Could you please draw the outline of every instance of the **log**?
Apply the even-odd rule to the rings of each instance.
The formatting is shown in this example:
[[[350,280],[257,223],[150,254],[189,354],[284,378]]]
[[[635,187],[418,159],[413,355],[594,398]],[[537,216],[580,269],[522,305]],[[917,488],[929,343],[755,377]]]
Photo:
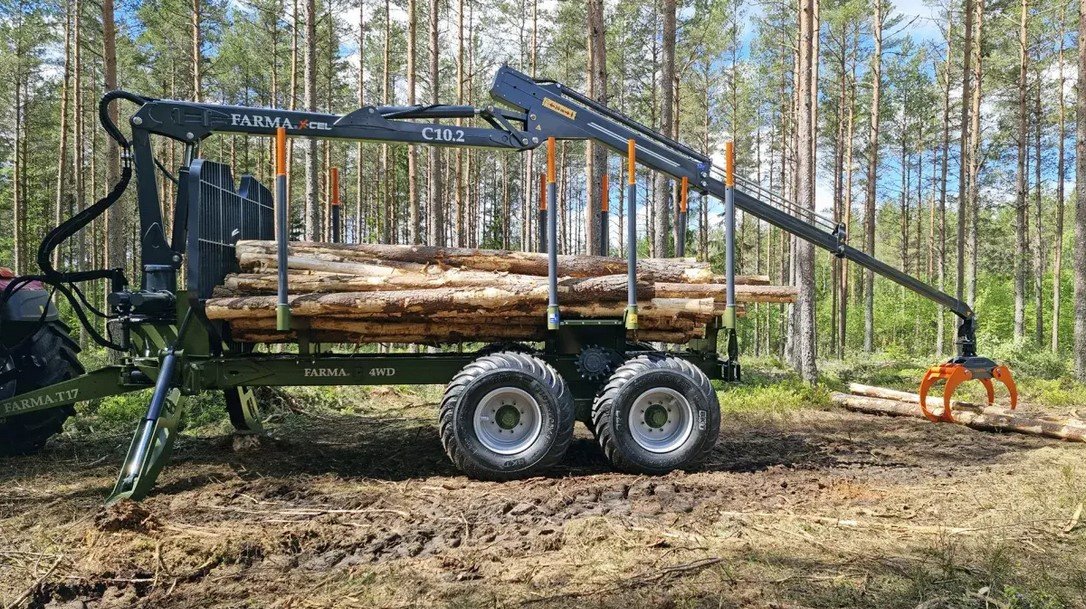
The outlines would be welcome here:
[[[536,314],[548,303],[548,292],[545,285],[506,289],[493,287],[477,288],[446,288],[364,292],[340,292],[293,295],[289,299],[293,316],[350,315],[362,317],[401,317],[405,315],[476,314],[481,313]],[[625,277],[610,276],[580,279],[566,278],[559,283],[559,301],[582,316],[620,316],[625,307],[626,292]],[[275,296],[240,296],[232,298],[212,298],[207,301],[205,311],[210,319],[232,319],[254,315],[274,315]],[[686,312],[712,315],[714,306],[713,299],[669,298],[646,298],[644,302],[656,309],[673,313]]]
[[[547,254],[513,251],[442,247],[371,244],[329,244],[306,242],[291,242],[289,249],[290,256],[310,257],[329,262],[359,262],[371,264],[377,261],[455,267],[480,271],[505,272],[527,275],[546,276],[548,272]],[[708,264],[688,258],[656,259],[645,258],[638,260],[638,275],[640,280],[677,282],[708,283],[714,279]],[[626,273],[626,260],[612,257],[563,255],[558,257],[559,275],[582,278]],[[235,249],[242,269],[249,270],[256,261],[271,263],[276,252],[274,241],[239,241]]]
[[[726,284],[696,284],[657,282],[653,284],[653,296],[657,297],[678,298],[701,298],[710,297],[724,305],[726,297]],[[736,303],[753,303],[757,302],[774,303],[787,303],[794,302],[798,293],[794,286],[737,285],[735,287]]]
[[[288,276],[288,284],[292,293],[313,293],[386,291],[394,288],[409,289],[428,289],[446,287],[472,288],[493,287],[519,292],[546,288],[546,279],[541,277],[468,271],[453,269],[445,271],[426,273],[400,273],[384,276],[366,276],[350,274],[302,271],[292,271]],[[723,305],[726,286],[719,284],[658,283],[639,283],[639,295],[649,298],[713,298]],[[277,276],[258,272],[228,275],[215,296],[220,297],[267,294],[274,294],[277,290]],[[752,303],[756,302],[779,303],[794,302],[798,290],[790,286],[736,285],[736,303]],[[616,285],[624,284],[626,277],[617,275],[595,278]],[[560,283],[560,298],[564,284],[577,285],[568,278],[564,278]]]
[[[299,333],[304,332],[309,341],[337,344],[383,343],[434,345],[449,343],[472,342],[499,342],[504,340],[533,341],[543,340],[546,330],[542,326],[539,334],[508,336],[497,333],[473,334],[469,327],[446,326],[424,334],[411,334],[393,329],[381,334],[361,334],[342,331],[310,330],[295,330],[287,332],[278,332],[273,329],[240,331],[232,333],[232,339],[243,342],[266,343],[289,343],[297,342]],[[637,336],[638,340],[654,342],[684,343],[696,337],[683,332],[661,331],[640,331]]]
[[[1026,416],[1030,418],[1062,425],[1083,426],[1086,431],[1086,422],[1072,417],[1063,417],[1036,413],[1027,415],[1023,415],[1020,411],[1011,411],[1005,408],[951,399],[951,409],[955,416],[961,411],[969,411],[994,416],[1002,416],[1012,413],[1016,416]],[[849,383],[849,392],[855,395],[869,397],[892,400],[919,405],[919,394],[886,388],[855,383]],[[929,407],[941,411],[943,402],[941,393],[937,394],[929,394],[928,401]],[[936,386],[937,390],[941,391],[941,386]]]
[[[1011,432],[1048,437],[1069,441],[1086,442],[1086,421],[1059,422],[1006,410],[989,408],[981,412],[973,410],[954,410],[955,423],[984,431]],[[847,409],[863,413],[910,417],[924,419],[923,415],[917,405],[910,402],[884,398],[848,394],[836,392],[831,395],[832,401]]]

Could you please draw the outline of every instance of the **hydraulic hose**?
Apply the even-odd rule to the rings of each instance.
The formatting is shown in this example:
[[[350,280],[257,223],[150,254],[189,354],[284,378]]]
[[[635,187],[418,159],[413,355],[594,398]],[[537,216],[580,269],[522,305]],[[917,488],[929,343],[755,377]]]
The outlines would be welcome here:
[[[92,307],[74,283],[102,279],[112,279],[115,285],[123,286],[127,283],[122,268],[59,272],[52,264],[52,254],[60,245],[100,216],[120,199],[131,181],[132,173],[131,144],[109,116],[109,106],[114,100],[123,99],[141,105],[150,99],[118,90],[106,93],[100,101],[98,110],[100,123],[109,135],[121,147],[122,171],[120,178],[107,195],[50,230],[39,246],[36,260],[41,270],[40,274],[20,276],[12,280],[0,294],[0,307],[4,306],[16,292],[36,281],[50,286],[68,300],[77,318],[97,344],[109,349],[124,350],[122,346],[101,335],[95,328],[83,308],[85,303],[95,314],[101,314]],[[44,323],[47,314],[44,310],[38,324]]]

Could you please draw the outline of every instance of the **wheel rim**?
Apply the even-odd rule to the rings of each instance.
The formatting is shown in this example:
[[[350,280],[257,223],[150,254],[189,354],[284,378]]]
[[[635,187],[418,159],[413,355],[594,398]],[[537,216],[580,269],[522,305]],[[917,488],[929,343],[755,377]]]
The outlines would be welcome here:
[[[507,455],[521,452],[533,444],[540,435],[542,426],[542,410],[537,400],[526,391],[513,387],[503,387],[490,392],[481,399],[475,411],[473,422],[475,434],[479,441],[486,449],[499,454]]]
[[[642,448],[654,453],[668,453],[680,447],[689,439],[693,429],[694,413],[692,405],[683,395],[674,389],[663,387],[656,387],[643,392],[633,403],[628,416],[628,424],[633,440]]]

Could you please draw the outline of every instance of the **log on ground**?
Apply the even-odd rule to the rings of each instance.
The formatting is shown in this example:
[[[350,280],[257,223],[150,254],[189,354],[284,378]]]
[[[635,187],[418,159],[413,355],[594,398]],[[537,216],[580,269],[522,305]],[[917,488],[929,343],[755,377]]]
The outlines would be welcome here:
[[[1086,442],[1086,421],[1068,419],[1062,422],[1040,418],[1007,410],[987,408],[980,412],[970,409],[954,410],[955,421],[959,424],[983,431],[1011,432],[1048,437],[1069,441]],[[871,414],[924,418],[917,404],[900,400],[840,393],[834,392],[830,398],[837,404],[849,410]]]

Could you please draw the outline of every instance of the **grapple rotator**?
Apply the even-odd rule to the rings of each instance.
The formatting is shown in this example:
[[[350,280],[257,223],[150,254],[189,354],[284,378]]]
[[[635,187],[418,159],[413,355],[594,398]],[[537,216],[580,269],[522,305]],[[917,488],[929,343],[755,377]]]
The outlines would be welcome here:
[[[1010,370],[1007,366],[998,364],[990,358],[977,356],[975,352],[975,318],[971,315],[963,316],[958,332],[958,355],[944,363],[930,367],[922,378],[919,389],[919,401],[922,412],[927,419],[934,422],[954,422],[954,415],[951,407],[952,395],[961,383],[971,380],[979,380],[986,390],[988,405],[994,404],[995,393],[993,379],[1005,385],[1009,393],[1011,410],[1017,407],[1017,389]],[[933,412],[927,405],[927,395],[932,386],[940,381],[945,381],[943,397],[943,408],[941,412]]]

